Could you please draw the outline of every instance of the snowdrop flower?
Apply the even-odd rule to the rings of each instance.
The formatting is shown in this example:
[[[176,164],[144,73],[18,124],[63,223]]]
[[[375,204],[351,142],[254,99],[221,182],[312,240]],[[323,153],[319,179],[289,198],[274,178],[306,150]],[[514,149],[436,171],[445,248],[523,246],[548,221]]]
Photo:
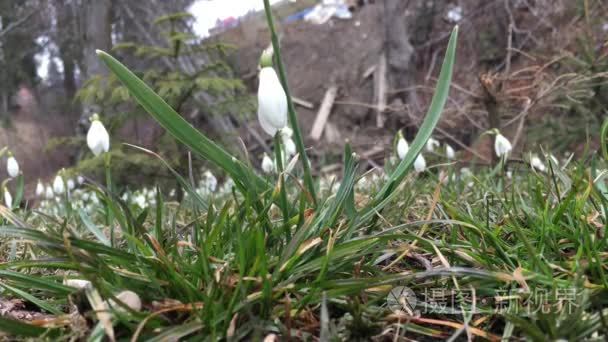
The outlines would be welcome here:
[[[4,199],[4,203],[7,208],[12,208],[13,201],[12,197],[10,193],[6,187],[4,187],[4,193],[3,195]]]
[[[145,209],[147,207],[147,203],[145,195],[141,194],[137,196],[134,199],[135,204],[139,206],[141,209]]]
[[[58,195],[60,195],[64,193],[65,189],[65,187],[63,179],[59,173],[55,178],[53,184],[53,192]]]
[[[71,178],[67,180],[67,186],[69,190],[73,190],[74,189],[76,185],[73,179],[71,179]]]
[[[512,149],[512,146],[508,139],[506,138],[501,134],[497,132],[496,135],[494,149],[495,147],[495,152],[496,154],[499,158],[508,156]]]
[[[274,136],[278,130],[283,129],[287,124],[287,99],[286,94],[276,73],[272,66],[272,53],[266,50],[262,55],[260,62],[261,68],[259,75],[258,102],[258,119],[262,127],[267,134]]]
[[[54,193],[52,188],[50,185],[46,187],[45,193],[45,197],[48,201],[49,200],[54,198]]]
[[[416,159],[414,163],[414,167],[416,172],[419,173],[423,172],[426,168],[426,162],[422,154],[419,154]]]
[[[435,148],[437,148],[440,146],[440,142],[435,139],[431,137],[432,138],[429,138],[426,144],[426,150],[429,152],[434,152]]]
[[[407,142],[400,131],[396,134],[398,134],[397,151],[397,153],[400,159],[404,159],[409,149],[409,146]]]
[[[546,171],[546,167],[543,162],[542,162],[538,156],[533,156],[530,161],[531,166],[535,169],[541,172],[545,172]]]
[[[293,131],[289,126],[285,126],[282,130],[281,128],[281,132],[283,140],[285,140],[292,137],[293,133]]]
[[[17,177],[19,173],[19,165],[17,161],[14,157],[10,151],[8,154],[7,165],[6,164],[7,169],[7,172],[10,177],[13,178]]]
[[[205,181],[205,185],[208,191],[213,192],[217,189],[218,182],[216,177],[208,170],[204,173]]]
[[[78,177],[77,175],[77,183],[81,185],[81,183],[82,185],[85,181],[84,177],[79,175]]]
[[[274,164],[274,163],[270,157],[265,153],[264,154],[261,166],[264,173],[269,174],[273,172],[275,167]]]
[[[36,197],[40,198],[41,197],[44,195],[45,190],[44,186],[40,180],[38,180],[38,181],[35,192]]]
[[[288,139],[283,140],[285,154],[287,158],[290,158],[292,156],[296,154],[296,148],[295,144],[291,138],[286,138]]]
[[[447,159],[451,160],[455,159],[455,152],[453,148],[448,144],[446,142],[445,147],[446,151],[446,155]]]
[[[98,115],[94,114],[91,118],[91,125],[87,134],[87,144],[91,151],[96,156],[104,152],[108,152],[110,144],[109,135],[103,124],[101,122]]]

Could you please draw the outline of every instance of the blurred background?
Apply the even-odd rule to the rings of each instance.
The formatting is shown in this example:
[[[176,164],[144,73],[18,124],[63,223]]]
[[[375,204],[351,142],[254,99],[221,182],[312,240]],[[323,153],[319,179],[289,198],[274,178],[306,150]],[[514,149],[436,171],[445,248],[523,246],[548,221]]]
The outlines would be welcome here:
[[[291,89],[316,172],[336,172],[344,140],[350,140],[368,168],[381,165],[391,152],[394,135],[400,128],[411,141],[427,111],[450,32],[455,25],[461,26],[457,62],[449,102],[434,137],[455,147],[461,162],[491,163],[492,142],[480,135],[489,128],[499,128],[520,151],[547,149],[558,155],[567,152],[582,153],[586,147],[596,147],[601,125],[608,109],[608,2],[600,0],[299,0],[272,1]],[[20,162],[30,191],[38,178],[49,181],[63,166],[91,176],[101,175],[103,158],[94,158],[84,143],[89,116],[99,112],[112,137],[113,172],[120,184],[174,181],[158,161],[122,144],[136,144],[158,152],[183,174],[188,172],[187,151],[150,119],[97,59],[95,49],[108,51],[139,75],[189,122],[257,166],[264,151],[269,151],[270,139],[259,127],[256,117],[257,64],[261,52],[270,42],[261,0],[157,0],[135,1],[101,0],[0,0],[0,147],[8,146]],[[326,118],[318,113],[324,102],[331,110]],[[204,166],[205,161],[193,160],[195,167]]]

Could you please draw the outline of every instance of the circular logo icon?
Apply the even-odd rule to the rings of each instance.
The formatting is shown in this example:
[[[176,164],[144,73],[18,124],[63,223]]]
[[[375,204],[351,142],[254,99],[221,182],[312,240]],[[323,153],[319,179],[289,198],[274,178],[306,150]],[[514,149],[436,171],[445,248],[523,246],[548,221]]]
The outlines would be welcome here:
[[[398,286],[393,288],[390,292],[387,297],[387,304],[390,309],[394,311],[403,310],[409,313],[412,314],[417,303],[417,299],[415,294],[413,290],[407,287],[403,286]]]

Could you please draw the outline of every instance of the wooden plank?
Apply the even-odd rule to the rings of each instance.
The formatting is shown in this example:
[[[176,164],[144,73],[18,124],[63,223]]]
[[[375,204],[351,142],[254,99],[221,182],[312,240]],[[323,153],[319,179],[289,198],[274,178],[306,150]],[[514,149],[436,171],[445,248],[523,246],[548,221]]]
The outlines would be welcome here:
[[[313,124],[310,136],[314,141],[318,141],[321,137],[329,116],[338,92],[338,87],[334,85],[329,88],[326,92],[323,101]]]

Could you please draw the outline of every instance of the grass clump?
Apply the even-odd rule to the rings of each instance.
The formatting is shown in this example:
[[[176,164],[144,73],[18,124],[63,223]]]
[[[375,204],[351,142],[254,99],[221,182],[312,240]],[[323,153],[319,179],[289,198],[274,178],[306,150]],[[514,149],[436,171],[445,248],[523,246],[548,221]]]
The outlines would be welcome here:
[[[375,174],[360,175],[357,154],[346,144],[339,182],[312,177],[292,104],[288,113],[299,155],[282,165],[279,136],[275,137],[279,175],[261,177],[249,162],[237,159],[196,130],[120,62],[100,51],[100,57],[134,97],[168,132],[198,156],[209,161],[228,175],[231,183],[218,187],[209,180],[197,188],[191,174],[188,179],[170,170],[187,195],[180,203],[158,189],[119,193],[112,185],[110,157],[107,163],[107,188],[90,181],[76,191],[48,201],[37,210],[0,206],[1,226],[0,300],[18,305],[35,317],[0,317],[0,328],[10,336],[63,340],[262,340],[276,335],[286,339],[313,340],[383,340],[403,338],[480,338],[491,340],[526,338],[535,340],[600,338],[604,336],[605,230],[606,203],[603,162],[594,157],[580,164],[544,158],[549,167],[540,173],[527,164],[512,164],[505,159],[495,169],[481,168],[472,172],[452,164],[442,164],[416,174],[409,171],[438,123],[448,94],[454,64],[457,29],[449,42],[436,93],[424,123],[402,160]],[[288,89],[277,38],[272,40],[282,85]],[[272,17],[266,0],[269,23],[273,32]]]

